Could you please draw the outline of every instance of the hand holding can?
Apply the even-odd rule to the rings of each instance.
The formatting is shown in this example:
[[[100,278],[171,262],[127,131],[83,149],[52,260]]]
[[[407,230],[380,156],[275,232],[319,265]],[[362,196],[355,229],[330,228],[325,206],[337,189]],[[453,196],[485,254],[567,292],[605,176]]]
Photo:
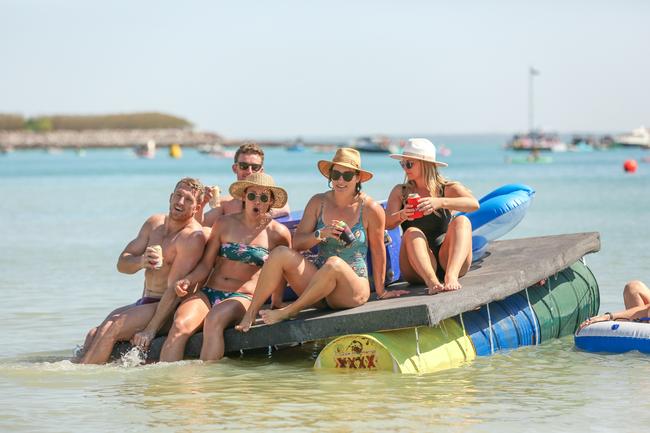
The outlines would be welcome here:
[[[220,206],[220,188],[217,186],[212,186],[210,187],[205,187],[210,190],[209,191],[209,197],[210,195],[209,204],[210,208],[214,209]]]
[[[162,249],[161,245],[155,245],[148,247],[148,251],[149,250],[155,254],[155,261],[150,261],[148,262],[152,265],[153,269],[158,269],[162,268],[163,264],[163,258]]]
[[[424,216],[424,214],[422,211],[416,210],[418,203],[419,205],[420,198],[419,194],[415,193],[413,193],[408,195],[407,200],[407,205],[413,209],[414,211],[412,215],[411,216],[412,219],[416,219],[420,218]]]
[[[342,230],[339,239],[343,241],[344,242],[346,246],[348,246],[353,242],[354,242],[356,238],[349,227],[345,221],[337,221],[336,226]]]

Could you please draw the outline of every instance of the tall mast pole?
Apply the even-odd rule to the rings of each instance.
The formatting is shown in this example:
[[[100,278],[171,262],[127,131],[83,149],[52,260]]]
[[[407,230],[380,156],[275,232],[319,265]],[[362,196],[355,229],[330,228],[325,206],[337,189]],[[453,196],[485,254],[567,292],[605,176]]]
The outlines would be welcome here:
[[[533,70],[530,66],[528,77],[528,130],[529,134],[533,132],[534,124],[534,118],[533,95]]]
[[[540,73],[532,65],[529,69],[529,75],[528,79],[529,83],[528,96],[528,130],[531,134],[534,130],[534,87],[533,85],[534,81],[534,77]]]

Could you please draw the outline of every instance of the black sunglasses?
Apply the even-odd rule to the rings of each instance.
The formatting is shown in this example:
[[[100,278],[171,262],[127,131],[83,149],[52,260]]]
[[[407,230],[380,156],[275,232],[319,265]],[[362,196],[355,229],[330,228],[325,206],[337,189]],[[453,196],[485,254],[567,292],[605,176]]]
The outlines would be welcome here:
[[[255,201],[259,196],[259,198],[262,203],[266,203],[268,202],[270,198],[268,194],[264,193],[258,194],[251,192],[249,192],[246,196],[249,201]]]
[[[339,180],[342,176],[344,180],[344,181],[349,182],[352,180],[357,173],[354,171],[339,172],[338,170],[332,170],[330,176],[332,180]]]
[[[246,170],[250,167],[251,168],[253,172],[257,172],[262,168],[261,164],[250,163],[244,162],[238,162],[237,164],[241,170]]]
[[[415,162],[413,161],[406,161],[402,160],[398,163],[400,164],[402,168],[411,169],[415,164]]]

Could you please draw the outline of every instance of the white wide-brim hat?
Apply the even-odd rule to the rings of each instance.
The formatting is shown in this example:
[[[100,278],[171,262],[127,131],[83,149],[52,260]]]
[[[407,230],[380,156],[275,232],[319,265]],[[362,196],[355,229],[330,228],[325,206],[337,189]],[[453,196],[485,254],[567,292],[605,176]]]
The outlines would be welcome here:
[[[234,199],[244,200],[244,193],[247,188],[253,186],[257,186],[267,188],[273,192],[274,199],[270,206],[274,208],[282,208],[287,203],[288,197],[286,190],[275,185],[273,178],[268,174],[260,172],[252,173],[243,180],[237,181],[232,184],[229,189],[230,194]]]
[[[405,158],[421,160],[432,163],[438,166],[445,167],[449,164],[436,160],[436,147],[431,141],[425,138],[410,138],[400,154],[390,154],[391,158],[400,160]]]

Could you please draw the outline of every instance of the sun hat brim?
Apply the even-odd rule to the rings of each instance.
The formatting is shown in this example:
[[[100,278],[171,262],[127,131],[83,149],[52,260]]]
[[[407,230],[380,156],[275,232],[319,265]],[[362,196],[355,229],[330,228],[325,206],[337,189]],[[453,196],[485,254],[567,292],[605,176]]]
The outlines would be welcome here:
[[[323,176],[329,179],[330,175],[330,170],[332,166],[337,165],[351,169],[359,172],[360,182],[365,182],[369,180],[373,177],[373,173],[359,168],[351,164],[344,162],[337,162],[325,160],[320,160],[317,165],[319,170]]]
[[[233,183],[229,188],[230,195],[235,199],[244,200],[244,193],[247,188],[252,186],[266,188],[273,192],[274,199],[271,205],[272,208],[281,208],[285,206],[288,200],[288,194],[283,188],[275,186],[265,185],[245,180],[241,180]]]
[[[434,159],[430,157],[419,154],[404,153],[400,154],[390,154],[389,156],[394,159],[401,160],[406,158],[411,159],[415,159],[424,161],[429,162],[441,167],[447,167],[448,164]]]

